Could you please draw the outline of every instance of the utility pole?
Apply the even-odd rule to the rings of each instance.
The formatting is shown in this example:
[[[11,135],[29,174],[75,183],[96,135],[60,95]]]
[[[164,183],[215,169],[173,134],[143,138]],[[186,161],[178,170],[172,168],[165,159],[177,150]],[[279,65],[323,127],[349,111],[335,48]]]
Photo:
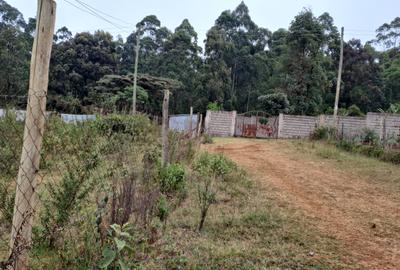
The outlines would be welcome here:
[[[31,57],[29,86],[24,133],[24,137],[17,182],[10,245],[10,257],[15,259],[13,269],[22,270],[29,269],[28,262],[28,254],[29,250],[32,245],[32,225],[34,218],[35,209],[37,204],[37,195],[36,191],[38,183],[40,158],[41,158],[41,149],[45,124],[46,99],[49,79],[49,66],[55,25],[56,9],[56,2],[53,0],[38,0],[36,35],[34,39]]]
[[[132,111],[133,114],[136,114],[136,108],[137,90],[137,82],[138,64],[139,57],[140,41],[140,28],[137,29],[136,38],[135,54],[134,73],[134,79],[133,92]]]
[[[337,82],[336,95],[335,99],[334,112],[334,120],[335,126],[337,123],[338,108],[340,95],[341,79],[342,75],[343,59],[343,46],[344,40],[343,42],[344,34],[344,27],[342,27],[341,30],[341,40],[340,55],[339,66]]]

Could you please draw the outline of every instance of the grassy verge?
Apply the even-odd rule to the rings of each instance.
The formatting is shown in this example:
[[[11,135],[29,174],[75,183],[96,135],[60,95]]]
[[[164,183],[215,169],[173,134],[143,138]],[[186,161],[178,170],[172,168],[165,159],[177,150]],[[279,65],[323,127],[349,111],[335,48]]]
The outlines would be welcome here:
[[[207,218],[204,231],[200,233],[195,230],[199,217],[199,212],[195,194],[196,190],[192,183],[189,189],[190,194],[182,207],[177,210],[171,217],[165,235],[162,239],[165,243],[164,250],[160,252],[158,256],[153,256],[145,265],[144,269],[346,269],[342,266],[339,248],[333,239],[324,236],[314,230],[302,216],[284,206],[279,206],[272,196],[268,196],[271,191],[260,189],[256,181],[252,180],[242,171],[238,171],[228,182],[219,184],[218,189],[217,204],[213,205]]]
[[[344,170],[353,174],[360,176],[373,183],[383,185],[392,190],[400,190],[400,166],[387,162],[382,161],[374,157],[365,156],[364,154],[345,151],[337,147],[333,144],[323,141],[293,140],[286,143],[293,145],[298,152],[308,155],[313,160],[319,160],[324,159],[335,162],[335,167],[340,170]]]

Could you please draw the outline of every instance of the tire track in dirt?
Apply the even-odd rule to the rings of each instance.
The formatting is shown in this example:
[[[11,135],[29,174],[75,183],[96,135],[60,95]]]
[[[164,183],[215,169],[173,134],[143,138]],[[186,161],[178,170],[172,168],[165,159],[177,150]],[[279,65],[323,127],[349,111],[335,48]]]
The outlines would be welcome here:
[[[330,160],[312,161],[301,153],[296,153],[296,149],[288,149],[289,144],[284,141],[262,141],[237,139],[228,143],[218,142],[205,148],[210,151],[220,152],[225,154],[246,169],[259,180],[260,184],[278,189],[278,198],[303,211],[322,232],[334,237],[340,241],[351,259],[357,262],[359,266],[369,269],[400,269],[400,195],[387,193],[386,190],[349,171],[339,171]]]

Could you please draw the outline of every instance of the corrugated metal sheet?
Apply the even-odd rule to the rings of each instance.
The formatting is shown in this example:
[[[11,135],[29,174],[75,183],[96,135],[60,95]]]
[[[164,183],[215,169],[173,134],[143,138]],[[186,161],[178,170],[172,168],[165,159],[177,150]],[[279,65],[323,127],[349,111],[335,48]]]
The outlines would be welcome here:
[[[61,117],[64,122],[69,123],[73,123],[89,121],[97,119],[95,115],[83,115],[65,114],[61,114]]]
[[[184,114],[180,115],[171,115],[169,118],[169,128],[170,130],[179,131],[189,131],[190,123],[190,115],[188,114]],[[193,115],[192,120],[192,129],[194,130],[196,129],[198,120],[197,115]]]
[[[96,119],[96,115],[84,115],[66,114],[60,114],[61,119],[66,123],[72,123],[83,122],[87,121],[94,120]],[[26,111],[22,110],[13,110],[12,112],[14,113],[17,121],[24,121],[26,116]],[[0,117],[4,117],[6,114],[6,110],[4,109],[0,109]],[[46,116],[50,116],[50,112],[46,112]]]

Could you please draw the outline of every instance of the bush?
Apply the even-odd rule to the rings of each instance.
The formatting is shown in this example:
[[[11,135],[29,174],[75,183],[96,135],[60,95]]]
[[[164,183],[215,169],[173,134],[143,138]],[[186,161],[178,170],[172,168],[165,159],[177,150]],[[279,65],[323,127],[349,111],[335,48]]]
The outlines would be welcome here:
[[[209,104],[208,102],[207,109],[207,110],[214,111],[221,111],[222,109],[222,105],[217,102],[210,102]]]
[[[195,139],[187,138],[184,134],[177,132],[169,132],[168,159],[169,163],[185,163],[190,164],[194,157],[196,149],[196,143]]]
[[[365,116],[365,115],[357,105],[354,104],[350,106],[347,110],[347,115],[349,116],[360,117]]]
[[[327,126],[319,126],[321,127],[317,127],[312,133],[310,137],[313,140],[326,140],[335,139],[337,136],[337,130],[335,127]]]
[[[354,150],[358,147],[357,146],[354,142],[350,140],[343,139],[336,142],[336,145],[337,147],[349,152],[355,151]]]
[[[212,144],[214,143],[213,138],[211,135],[207,134],[203,134],[202,141],[203,144]]]
[[[287,113],[289,108],[289,102],[286,94],[285,94],[281,92],[276,93],[260,96],[258,98],[259,107],[270,115],[277,115],[280,113]]]
[[[117,134],[122,134],[129,135],[133,140],[138,141],[146,141],[149,135],[154,133],[155,128],[150,120],[147,116],[141,114],[131,115],[119,115],[113,114],[106,116],[102,117],[98,117],[93,123],[95,127],[100,133],[100,134],[105,136],[110,137]]]
[[[216,202],[216,197],[217,193],[214,186],[216,181],[225,179],[226,176],[235,168],[235,164],[224,156],[220,154],[203,153],[197,157],[193,163],[193,170],[196,174],[197,178],[197,186],[198,200],[200,208],[200,219],[198,227],[198,230],[201,231],[203,227],[209,207]]]
[[[380,158],[384,155],[385,152],[383,148],[378,146],[372,145],[360,145],[356,150],[356,152],[364,155],[369,157]]]
[[[364,128],[366,129],[363,129],[361,136],[362,143],[372,145],[378,145],[380,141],[380,137],[378,135],[374,130],[368,128]]]
[[[400,164],[400,152],[398,151],[387,151],[389,152],[385,152],[381,157],[381,160],[388,162],[390,162],[394,164]]]
[[[7,111],[5,116],[0,117],[0,222],[4,222],[8,225],[11,224],[14,210],[15,187],[15,183],[18,173],[22,144],[24,126],[22,122],[16,121],[16,115],[11,111]]]
[[[60,162],[56,168],[62,173],[60,180],[49,183],[46,183],[47,194],[42,194],[43,209],[41,215],[41,224],[43,228],[38,230],[43,235],[38,235],[45,245],[51,247],[55,247],[55,241],[59,238],[59,234],[70,221],[72,215],[78,211],[82,205],[82,201],[85,199],[92,188],[93,182],[93,173],[99,164],[99,154],[97,150],[97,140],[91,127],[86,125],[70,125],[64,124],[66,133],[61,133],[64,136],[59,138],[62,142],[63,150],[62,152],[64,156],[60,158]],[[57,136],[61,134],[50,132],[47,138],[50,141],[57,141]],[[51,147],[49,143],[46,150],[53,151]],[[68,156],[67,160],[61,160],[61,158],[65,159]]]
[[[184,193],[186,185],[186,183],[185,170],[183,166],[179,164],[170,164],[172,165],[167,165],[167,166],[160,169],[159,178],[160,186],[160,190],[163,194],[171,196],[176,194],[180,194]]]

